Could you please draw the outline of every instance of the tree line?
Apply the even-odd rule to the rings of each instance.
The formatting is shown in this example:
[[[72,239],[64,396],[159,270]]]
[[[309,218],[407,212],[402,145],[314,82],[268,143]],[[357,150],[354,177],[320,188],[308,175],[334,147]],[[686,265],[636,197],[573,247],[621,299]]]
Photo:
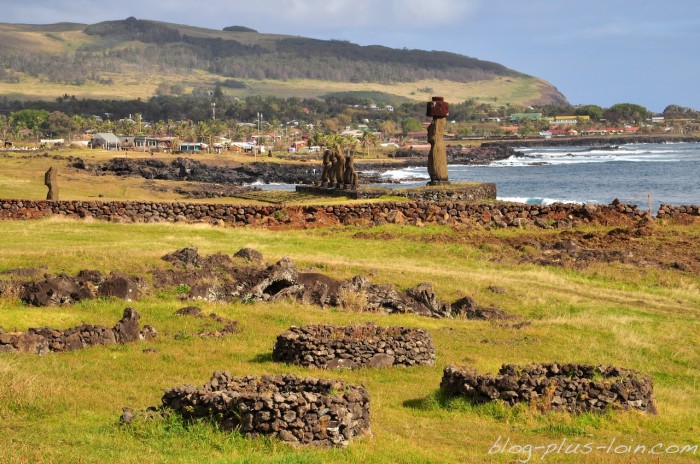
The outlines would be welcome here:
[[[0,136],[14,139],[48,137],[68,137],[86,130],[101,131],[114,131],[123,135],[135,135],[145,132],[145,121],[161,135],[177,135],[186,139],[194,139],[203,134],[227,132],[239,136],[242,127],[256,127],[258,115],[262,117],[264,130],[283,130],[306,126],[324,134],[335,133],[349,126],[366,126],[371,132],[378,131],[386,137],[424,130],[425,114],[425,102],[387,101],[382,94],[337,94],[324,99],[308,99],[253,96],[241,100],[226,96],[218,86],[214,91],[203,90],[186,95],[163,95],[144,100],[110,100],[80,99],[66,94],[52,101],[23,101],[0,98]],[[587,115],[591,119],[583,125],[631,123],[640,125],[652,115],[644,106],[624,102],[605,108],[595,105],[572,106],[564,105],[548,105],[526,108],[508,104],[500,106],[468,100],[463,102],[450,104],[451,130],[462,135],[483,135],[482,133],[500,133],[499,125],[484,123],[487,118],[500,118],[504,121],[513,113],[526,112],[541,112],[543,116],[570,115]],[[698,118],[698,112],[678,105],[669,105],[663,114],[668,118]],[[534,132],[545,127],[546,122],[525,122],[522,132]],[[393,104],[393,111],[387,111],[374,105],[379,99]],[[138,116],[139,125],[133,124]]]

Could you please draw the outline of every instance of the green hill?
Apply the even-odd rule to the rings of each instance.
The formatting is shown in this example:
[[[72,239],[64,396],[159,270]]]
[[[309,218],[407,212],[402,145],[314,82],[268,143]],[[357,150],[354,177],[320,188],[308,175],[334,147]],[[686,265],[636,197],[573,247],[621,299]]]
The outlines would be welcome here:
[[[182,93],[200,87],[213,87],[234,78],[244,84],[225,91],[234,96],[263,95],[285,96],[289,93],[317,98],[329,92],[378,92],[416,100],[425,100],[419,89],[429,89],[454,101],[462,101],[469,98],[505,104],[564,103],[566,98],[547,82],[510,69],[500,64],[442,51],[395,49],[377,45],[361,46],[351,42],[259,33],[241,26],[228,27],[220,31],[148,20],[131,19],[103,22],[91,25],[68,23],[44,25],[0,24],[0,95],[12,98],[54,98],[65,93],[81,97],[114,98],[150,97],[158,92],[158,86],[178,84]]]

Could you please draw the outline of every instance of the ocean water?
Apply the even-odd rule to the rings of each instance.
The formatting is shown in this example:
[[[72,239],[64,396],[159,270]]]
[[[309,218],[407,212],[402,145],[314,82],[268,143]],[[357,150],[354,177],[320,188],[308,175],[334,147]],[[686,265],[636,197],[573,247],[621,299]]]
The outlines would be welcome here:
[[[635,144],[621,145],[617,150],[606,150],[593,147],[561,147],[515,148],[526,156],[514,157],[483,166],[449,165],[448,170],[450,181],[472,181],[496,183],[499,200],[538,204],[547,204],[555,202],[608,204],[616,198],[625,203],[637,205],[644,209],[648,208],[650,194],[653,211],[657,210],[660,203],[679,205],[700,204],[700,143],[668,143],[664,144]],[[383,176],[389,179],[410,179],[400,184],[381,184],[388,187],[405,187],[413,185],[425,185],[425,180],[410,182],[411,179],[428,178],[427,167],[418,167],[385,172]]]

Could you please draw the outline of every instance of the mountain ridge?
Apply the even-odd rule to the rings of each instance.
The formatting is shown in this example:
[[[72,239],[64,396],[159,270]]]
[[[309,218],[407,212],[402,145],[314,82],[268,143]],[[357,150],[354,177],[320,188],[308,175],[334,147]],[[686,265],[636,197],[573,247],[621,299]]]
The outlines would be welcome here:
[[[71,85],[94,83],[108,85],[111,78],[103,77],[112,73],[127,73],[135,69],[146,74],[185,74],[182,69],[203,71],[208,74],[210,87],[214,77],[262,81],[316,80],[337,83],[366,83],[369,91],[373,85],[388,85],[432,80],[466,84],[504,80],[522,88],[525,81],[529,87],[518,103],[564,103],[567,99],[546,81],[519,72],[497,63],[450,52],[432,50],[396,49],[380,45],[364,46],[341,40],[326,40],[297,36],[259,33],[237,25],[238,30],[215,30],[130,17],[124,20],[105,21],[89,25],[69,22],[46,25],[0,24],[0,81],[11,83],[26,76],[48,83]],[[512,103],[507,91],[504,95],[490,95],[494,102]]]

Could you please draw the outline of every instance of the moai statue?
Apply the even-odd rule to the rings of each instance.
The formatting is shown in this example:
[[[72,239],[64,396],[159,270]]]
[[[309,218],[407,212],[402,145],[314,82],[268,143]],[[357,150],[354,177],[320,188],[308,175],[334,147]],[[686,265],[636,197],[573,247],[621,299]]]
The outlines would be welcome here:
[[[331,176],[332,168],[333,155],[331,154],[330,150],[326,149],[323,155],[323,170],[321,176],[321,181],[320,185],[326,188],[329,184]]]
[[[348,154],[345,159],[345,167],[344,180],[345,188],[352,188],[353,190],[357,189],[358,181],[358,176],[354,168],[354,157]]]
[[[45,174],[45,180],[44,184],[48,187],[48,190],[46,200],[58,200],[57,171],[51,166]]]
[[[427,185],[437,185],[449,183],[448,177],[446,148],[443,137],[446,125],[446,117],[449,113],[448,108],[448,103],[444,101],[444,97],[432,97],[432,101],[427,103],[427,108],[426,115],[433,118],[431,123],[428,127],[428,141],[431,146],[428,159],[428,170],[431,181]]]
[[[341,150],[338,148],[334,156],[334,177],[331,178],[335,183],[335,188],[342,188],[344,183],[345,163],[345,158],[342,154]]]

